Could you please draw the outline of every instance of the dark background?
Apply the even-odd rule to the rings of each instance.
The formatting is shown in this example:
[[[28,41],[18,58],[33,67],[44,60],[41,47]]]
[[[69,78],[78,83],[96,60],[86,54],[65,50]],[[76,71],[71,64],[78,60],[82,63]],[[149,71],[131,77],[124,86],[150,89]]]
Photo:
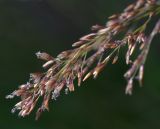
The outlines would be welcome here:
[[[108,17],[114,13],[120,13],[126,5],[133,1],[123,0],[44,0],[0,0],[0,80],[0,129],[152,129],[160,129],[160,67],[159,53],[160,48],[159,39],[157,36],[154,40],[145,67],[145,72],[144,87],[140,88],[136,84],[134,88],[134,94],[131,96],[126,96],[124,93],[126,83],[123,77],[123,73],[129,68],[125,64],[124,59],[120,57],[120,61],[116,65],[108,66],[95,81],[90,79],[74,92],[68,95],[63,95],[56,101],[51,102],[50,107],[50,112],[44,112],[39,121],[34,121],[35,111],[29,116],[25,118],[20,118],[15,114],[11,114],[10,111],[15,103],[19,100],[18,98],[11,100],[6,100],[5,96],[17,88],[19,85],[24,83],[28,80],[30,72],[42,71],[41,66],[42,62],[36,59],[34,53],[38,51],[46,51],[52,55],[56,55],[62,51],[71,48],[71,44],[77,40],[80,37],[90,32],[90,27],[96,23],[104,25]]]

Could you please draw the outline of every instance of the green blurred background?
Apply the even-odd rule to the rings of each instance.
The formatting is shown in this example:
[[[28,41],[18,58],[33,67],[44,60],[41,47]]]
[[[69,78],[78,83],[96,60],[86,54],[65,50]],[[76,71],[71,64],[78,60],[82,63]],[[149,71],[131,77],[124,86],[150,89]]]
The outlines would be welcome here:
[[[122,57],[117,65],[108,66],[96,80],[90,79],[74,92],[68,95],[61,95],[58,100],[50,103],[50,112],[44,112],[39,121],[34,121],[35,111],[28,117],[24,118],[20,118],[15,114],[11,114],[10,111],[15,103],[20,99],[16,98],[11,100],[6,100],[4,95],[8,94],[17,88],[17,86],[24,83],[28,80],[30,71],[31,72],[41,71],[42,62],[36,59],[34,53],[38,51],[46,51],[52,55],[56,55],[63,50],[70,49],[73,42],[77,41],[78,38],[90,32],[90,27],[95,24],[105,24],[107,17],[115,13],[120,13],[124,7],[134,0],[121,0],[123,1],[115,0],[0,0],[0,60],[0,124],[0,129],[152,129],[160,129],[160,67],[160,59],[159,61],[160,49],[159,38],[155,37],[145,68],[144,88],[139,88],[137,83],[134,88],[134,94],[131,96],[126,96],[124,93],[126,83],[123,77],[123,73],[128,69]]]

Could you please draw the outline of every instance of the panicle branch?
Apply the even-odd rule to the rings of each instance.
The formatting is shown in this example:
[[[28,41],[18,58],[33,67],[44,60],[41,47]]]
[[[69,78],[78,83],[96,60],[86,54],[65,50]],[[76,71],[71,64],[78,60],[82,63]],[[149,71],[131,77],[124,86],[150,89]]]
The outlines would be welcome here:
[[[141,87],[142,83],[144,70],[144,66],[149,50],[151,42],[153,38],[156,34],[160,32],[160,20],[157,22],[155,27],[151,33],[147,37],[146,32],[147,26],[152,19],[152,17],[158,17],[160,12],[160,6],[156,0],[137,0],[136,2],[130,5],[120,14],[115,14],[109,17],[109,19],[105,26],[96,25],[92,26],[92,33],[84,36],[80,38],[78,42],[72,44],[73,49],[62,52],[55,58],[48,54],[44,52],[37,52],[36,54],[37,58],[45,61],[42,67],[48,70],[44,73],[31,73],[30,76],[29,82],[20,86],[19,88],[5,98],[12,98],[15,96],[21,97],[21,101],[16,104],[12,110],[13,114],[16,110],[20,110],[19,115],[23,117],[28,115],[31,113],[40,97],[42,97],[43,101],[41,106],[38,110],[36,114],[36,119],[38,119],[41,113],[46,110],[49,110],[49,103],[50,99],[56,100],[59,96],[62,90],[64,89],[66,93],[75,91],[74,80],[77,79],[78,81],[78,86],[80,86],[82,82],[87,80],[92,75],[95,79],[99,74],[110,61],[114,64],[118,61],[119,53],[120,49],[125,46],[128,48],[125,56],[127,65],[130,65],[130,68],[124,75],[128,83],[126,89],[126,94],[132,95],[133,83],[137,78]],[[139,54],[136,58],[132,59],[132,55],[137,49]],[[118,35],[120,34],[124,34],[123,38],[119,40]],[[140,20],[144,20],[143,24],[138,24]]]

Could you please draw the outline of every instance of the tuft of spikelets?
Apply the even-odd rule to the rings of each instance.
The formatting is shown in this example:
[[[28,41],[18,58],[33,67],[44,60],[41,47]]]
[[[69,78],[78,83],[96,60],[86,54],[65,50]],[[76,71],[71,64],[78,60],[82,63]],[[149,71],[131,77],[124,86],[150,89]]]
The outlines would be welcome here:
[[[40,97],[44,99],[41,106],[38,110],[36,114],[36,119],[38,119],[42,112],[49,109],[49,103],[50,99],[56,100],[59,96],[62,90],[64,89],[66,94],[75,90],[74,81],[76,78],[78,81],[78,86],[80,86],[82,82],[87,80],[90,77],[96,78],[99,74],[110,61],[114,64],[118,61],[119,52],[122,47],[127,47],[126,57],[126,64],[130,66],[130,68],[124,75],[127,81],[125,93],[131,95],[132,93],[134,80],[138,80],[141,87],[142,85],[144,70],[144,66],[149,50],[153,37],[160,32],[160,19],[155,24],[155,28],[151,31],[149,35],[146,34],[147,27],[153,17],[158,17],[160,12],[160,6],[156,0],[137,0],[136,2],[130,5],[120,14],[115,14],[110,16],[105,26],[95,25],[91,27],[92,33],[84,36],[80,38],[78,42],[72,44],[73,49],[62,52],[55,58],[48,54],[44,52],[37,52],[36,54],[37,58],[45,61],[42,67],[48,70],[43,73],[31,73],[30,76],[29,82],[18,87],[19,88],[5,98],[12,98],[16,96],[21,97],[21,101],[16,104],[12,110],[13,113],[19,109],[19,116],[25,117],[31,113]],[[132,56],[136,49],[138,51],[138,55],[135,59]],[[124,35],[122,39],[117,38],[120,33]],[[139,21],[144,21],[143,24],[138,25]]]

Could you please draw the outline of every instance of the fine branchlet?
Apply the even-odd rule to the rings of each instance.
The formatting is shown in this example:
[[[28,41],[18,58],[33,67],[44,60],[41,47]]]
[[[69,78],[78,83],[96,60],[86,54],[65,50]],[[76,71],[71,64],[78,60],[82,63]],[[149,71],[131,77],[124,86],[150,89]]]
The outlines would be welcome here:
[[[48,54],[44,52],[37,52],[36,54],[37,58],[45,61],[42,67],[46,69],[46,72],[42,73],[31,73],[30,76],[29,82],[18,87],[19,88],[5,98],[12,98],[16,96],[21,97],[21,101],[16,104],[12,110],[12,112],[19,110],[19,116],[25,117],[31,113],[40,97],[44,99],[41,106],[38,110],[36,114],[36,119],[38,119],[41,113],[46,110],[49,110],[49,103],[50,99],[56,100],[59,96],[62,90],[64,89],[65,93],[72,92],[75,90],[74,81],[78,79],[78,86],[80,86],[82,82],[87,80],[90,77],[96,78],[99,74],[110,61],[113,65],[118,61],[119,53],[123,47],[127,47],[127,51],[125,56],[126,64],[130,67],[128,71],[124,74],[125,79],[127,80],[127,84],[126,88],[125,93],[131,95],[133,88],[133,84],[135,80],[138,80],[140,86],[142,86],[144,70],[144,66],[150,47],[152,40],[156,34],[160,33],[160,20],[156,20],[160,15],[160,6],[158,1],[154,0],[137,0],[136,2],[128,6],[123,12],[119,14],[115,14],[109,17],[107,22],[105,26],[95,25],[91,27],[92,33],[84,36],[80,38],[78,42],[72,44],[73,49],[62,52],[55,58]],[[148,35],[148,26],[154,17],[155,26]],[[137,57],[133,56],[133,53],[136,53]]]

